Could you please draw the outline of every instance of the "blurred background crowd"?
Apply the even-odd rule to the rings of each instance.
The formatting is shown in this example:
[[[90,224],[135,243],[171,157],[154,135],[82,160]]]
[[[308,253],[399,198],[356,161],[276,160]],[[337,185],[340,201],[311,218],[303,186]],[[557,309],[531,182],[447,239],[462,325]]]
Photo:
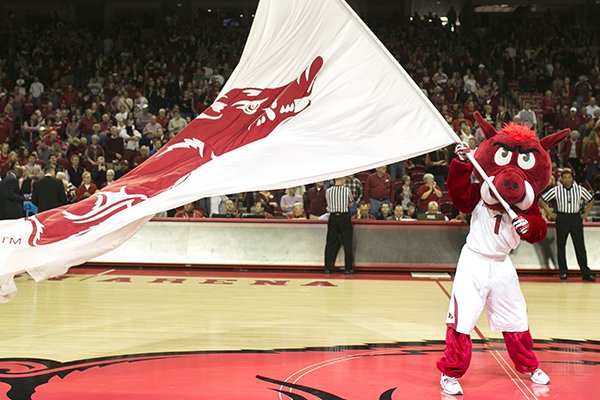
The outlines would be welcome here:
[[[72,203],[85,199],[143,163],[213,102],[239,60],[249,29],[248,24],[207,18],[191,23],[169,15],[148,22],[143,16],[126,16],[117,19],[107,28],[71,24],[54,13],[22,23],[10,22],[0,27],[0,178],[4,179],[10,171],[18,170],[19,194],[29,200],[37,182],[49,176],[62,181],[66,197],[60,203]],[[499,129],[510,120],[531,126],[541,137],[564,128],[572,129],[571,137],[551,153],[556,176],[564,166],[573,169],[577,181],[594,191],[599,185],[600,108],[595,97],[600,95],[600,69],[598,39],[600,24],[579,24],[573,14],[548,12],[493,19],[476,17],[471,8],[456,11],[452,7],[443,18],[433,14],[367,19],[369,26],[422,89],[451,126],[473,150],[484,137],[472,116],[476,110]],[[445,189],[445,179],[453,151],[449,148],[346,178],[356,200],[353,207],[354,219],[417,219],[421,213],[428,219],[463,219],[453,208]],[[188,218],[218,217],[319,218],[326,214],[324,192],[330,182],[320,182],[302,187],[246,193],[199,200],[177,210],[166,210],[161,216]],[[28,214],[40,208],[34,203]],[[428,133],[415,131],[415,137]]]

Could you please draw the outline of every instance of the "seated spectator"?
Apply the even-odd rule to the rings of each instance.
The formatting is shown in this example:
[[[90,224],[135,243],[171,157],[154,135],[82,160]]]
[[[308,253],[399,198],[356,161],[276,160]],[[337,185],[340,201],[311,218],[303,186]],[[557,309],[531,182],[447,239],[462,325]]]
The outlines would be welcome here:
[[[417,218],[417,208],[414,202],[409,202],[405,211],[405,215],[403,219],[408,220],[416,220]]]
[[[300,219],[307,220],[306,215],[304,210],[304,206],[302,202],[298,202],[293,205],[293,208],[291,214],[288,214],[288,218],[296,220]]]
[[[258,201],[255,205],[255,209],[254,214],[259,216],[263,216],[266,219],[274,217],[270,213],[266,212],[265,205],[262,201]]]
[[[430,201],[428,204],[428,208],[426,212],[424,213],[428,216],[434,216],[432,217],[444,215],[443,214],[439,211],[439,205],[437,201]],[[448,217],[444,216],[444,220],[448,222]]]
[[[404,219],[404,211],[403,207],[401,203],[397,203],[394,207],[394,210],[392,214],[388,219],[387,217],[388,220],[399,221],[403,219]]]
[[[233,200],[229,199],[227,199],[224,204],[225,208],[225,214],[226,214],[228,218],[239,218],[239,213],[237,209]]]
[[[417,192],[418,199],[417,204],[418,210],[422,212],[426,212],[428,208],[429,202],[436,201],[443,196],[443,192],[435,182],[432,174],[428,173],[423,176],[423,184],[419,188]]]
[[[275,210],[279,207],[275,199],[275,196],[268,190],[262,190],[264,191],[259,191],[255,196],[255,200],[256,202],[261,201],[266,205],[266,211],[272,214],[274,214]]]
[[[302,197],[296,193],[296,188],[287,188],[287,194],[283,195],[280,202],[280,207],[283,213],[291,215],[295,204],[303,201]]]
[[[326,213],[326,205],[325,194],[326,190],[324,187],[324,181],[319,181],[321,182],[316,182],[314,186],[307,191],[304,195],[304,199],[305,209],[307,210],[308,218],[311,219],[319,219],[320,216]]]
[[[378,220],[387,220],[391,218],[393,213],[390,205],[388,202],[384,202],[381,204],[381,208],[376,218]]]
[[[404,209],[406,209],[408,203],[412,201],[414,194],[412,189],[411,180],[410,176],[404,175],[402,178],[402,185],[397,188],[395,192],[394,198],[396,202],[401,204]]]
[[[394,194],[393,189],[393,183],[390,175],[386,173],[386,166],[376,167],[376,172],[369,175],[365,184],[364,201],[370,203],[371,211],[373,213],[378,212],[381,206],[381,203],[385,201],[388,202],[392,199]]]
[[[370,204],[365,202],[361,202],[363,203],[360,203],[357,211],[355,215],[351,216],[353,220],[376,220],[375,216],[370,213]]]
[[[97,190],[97,186],[92,181],[91,172],[84,172],[82,175],[83,181],[81,185],[77,188],[76,195],[78,200],[83,200],[89,197],[94,194]]]
[[[197,218],[204,218],[204,216],[202,212],[194,208],[194,203],[187,203],[186,205],[185,203],[183,210],[178,211],[174,216],[176,218],[184,218],[188,219]]]
[[[232,200],[228,198],[224,201],[223,205],[224,209],[223,208],[223,213],[213,213],[210,217],[217,218],[238,218],[241,216],[240,215],[233,200]]]

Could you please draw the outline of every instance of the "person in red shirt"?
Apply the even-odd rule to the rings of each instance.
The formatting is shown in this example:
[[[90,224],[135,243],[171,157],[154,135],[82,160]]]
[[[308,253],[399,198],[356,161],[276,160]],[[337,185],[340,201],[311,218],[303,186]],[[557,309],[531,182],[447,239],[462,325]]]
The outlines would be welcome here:
[[[569,116],[565,117],[563,122],[564,128],[568,128],[572,130],[570,131],[578,130],[581,125],[583,124],[583,120],[582,119],[579,115],[578,113],[578,109],[575,107],[571,107],[569,111]]]
[[[76,195],[78,200],[83,200],[89,197],[95,193],[97,189],[97,187],[92,181],[90,172],[85,171],[82,175],[83,183],[77,188]]]
[[[62,92],[61,101],[62,102],[69,106],[74,105],[77,103],[78,99],[78,94],[76,90],[74,89],[72,85],[68,85],[67,89]]]
[[[370,206],[369,204],[365,202],[361,202],[359,206],[356,214],[352,216],[352,220],[375,220],[376,218],[375,216],[370,213]]]
[[[555,99],[551,90],[547,90],[542,101],[542,119],[545,124],[553,124],[555,120],[555,110],[557,103]]]
[[[394,194],[392,177],[386,173],[386,166],[376,167],[376,172],[369,175],[365,184],[364,201],[370,203],[371,209],[371,213],[375,214],[379,212],[380,208],[382,202],[390,202]]]
[[[554,125],[555,129],[557,129],[561,130],[567,127],[566,122],[566,121],[569,116],[569,106],[565,105],[561,107],[557,107],[560,108],[557,113],[556,111],[555,114],[555,120]]]
[[[419,211],[426,212],[428,209],[428,204],[432,201],[436,201],[443,196],[443,192],[435,182],[432,174],[428,173],[423,176],[424,183],[419,187],[417,194],[418,199],[417,203],[417,207]]]
[[[91,109],[86,109],[84,115],[80,121],[79,124],[78,130],[81,135],[85,136],[89,139],[93,133],[93,127],[97,122],[95,118],[93,117],[93,113]]]
[[[161,108],[158,113],[158,115],[156,118],[157,123],[159,123],[165,131],[168,127],[169,119],[167,115],[166,114],[166,110]]]
[[[183,218],[187,219],[198,218],[204,218],[204,216],[202,212],[194,208],[194,204],[192,203],[188,203],[184,205],[184,209],[177,212],[174,216],[176,218]]]
[[[324,182],[320,181],[315,183],[314,187],[310,188],[304,195],[304,204],[308,214],[309,219],[319,219],[320,216],[326,213],[326,201],[325,194],[326,190],[324,187]]]

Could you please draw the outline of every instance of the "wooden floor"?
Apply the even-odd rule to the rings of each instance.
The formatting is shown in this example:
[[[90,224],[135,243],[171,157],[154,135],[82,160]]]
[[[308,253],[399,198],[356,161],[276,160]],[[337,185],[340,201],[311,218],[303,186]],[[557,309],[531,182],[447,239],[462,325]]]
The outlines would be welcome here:
[[[293,398],[282,390],[303,391],[268,381],[285,382],[296,366],[317,364],[341,355],[346,360],[363,351],[396,354],[402,349],[418,353],[427,345],[426,362],[412,370],[417,376],[410,391],[398,389],[389,399],[405,398],[398,392],[427,393],[415,398],[440,398],[434,362],[443,348],[444,324],[452,283],[447,275],[419,277],[402,276],[322,274],[198,273],[181,271],[80,269],[57,280],[36,284],[25,276],[18,278],[19,293],[13,301],[0,307],[0,385],[11,399],[80,399],[189,398],[181,393],[172,397],[153,397],[130,386],[119,394],[85,384],[75,385],[76,380],[93,370],[107,372],[126,361],[132,369],[160,356],[222,357],[256,354],[262,357],[275,349],[289,359],[278,359],[267,378],[259,370],[273,362],[258,359],[238,369],[249,374],[252,384],[239,377],[247,388],[243,396],[235,391],[214,393],[205,380],[201,396],[196,392],[190,399]],[[546,367],[567,380],[570,374],[566,364],[592,362],[594,370],[578,371],[579,378],[592,371],[598,377],[600,363],[600,283],[583,283],[574,277],[565,283],[552,278],[522,279],[522,289],[527,300],[532,334],[537,342],[547,346],[550,356],[559,344],[571,346],[567,353],[585,355],[574,361],[556,358],[557,368]],[[480,340],[480,347],[468,375],[474,377],[483,370],[505,380],[510,396],[496,398],[534,398],[550,397],[519,386],[505,364],[493,354],[507,359],[498,332],[489,331],[484,312],[477,326],[480,332],[471,336]],[[380,371],[382,389],[396,388],[407,365],[397,361]],[[218,365],[211,364],[223,387],[231,389],[223,373],[234,378],[238,361],[219,359]],[[332,398],[363,398],[353,377],[378,369],[362,359],[364,371],[349,371],[343,388],[356,386],[354,394]],[[314,384],[330,385],[342,379],[337,374],[324,377]],[[486,386],[473,378],[473,394]],[[173,393],[185,386],[180,383],[168,389]],[[590,385],[600,387],[590,373]],[[315,357],[323,351],[323,358]],[[384,390],[372,389],[381,394]]]

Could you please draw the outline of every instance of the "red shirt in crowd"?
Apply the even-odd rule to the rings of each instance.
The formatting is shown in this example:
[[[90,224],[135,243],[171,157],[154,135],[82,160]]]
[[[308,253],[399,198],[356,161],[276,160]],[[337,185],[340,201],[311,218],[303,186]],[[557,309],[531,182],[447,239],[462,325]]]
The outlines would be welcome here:
[[[326,203],[325,194],[326,190],[324,186],[319,189],[315,185],[305,193],[304,198],[304,205],[306,210],[309,215],[320,216],[326,213]]]
[[[598,151],[598,146],[596,142],[591,140],[583,145],[583,163],[588,164],[592,164],[596,163],[596,164],[600,161],[600,157]]]
[[[198,210],[194,209],[193,211],[188,213],[184,210],[181,210],[177,212],[174,216],[176,218],[184,218],[188,219],[193,218],[204,218],[204,216],[202,212]]]
[[[417,207],[420,211],[424,211],[428,210],[428,205],[430,201],[438,201],[439,199],[435,192],[436,191],[432,191],[430,195],[425,199],[421,199],[423,194],[430,190],[429,186],[422,184],[419,188],[417,194],[418,199],[417,202]],[[441,190],[437,184],[435,184],[435,188],[441,192]]]
[[[376,172],[371,174],[370,174],[366,181],[365,188],[364,197],[364,201],[367,202],[372,198],[378,200],[389,200],[393,199],[393,184],[391,176],[387,173],[380,177]]]
[[[93,125],[97,122],[95,118],[88,118],[84,116],[80,121],[79,124],[79,129],[80,134],[85,135],[91,135],[93,132],[93,128],[92,130]]]
[[[92,195],[96,192],[97,188],[95,184],[91,182],[87,188],[84,182],[77,188],[76,195],[78,200],[82,200]],[[89,196],[84,195],[87,193]]]
[[[167,116],[161,117],[162,116],[157,116],[156,121],[157,119],[157,123],[159,123],[162,127],[163,129],[167,129],[168,127],[169,119]]]

